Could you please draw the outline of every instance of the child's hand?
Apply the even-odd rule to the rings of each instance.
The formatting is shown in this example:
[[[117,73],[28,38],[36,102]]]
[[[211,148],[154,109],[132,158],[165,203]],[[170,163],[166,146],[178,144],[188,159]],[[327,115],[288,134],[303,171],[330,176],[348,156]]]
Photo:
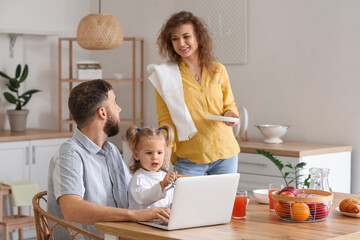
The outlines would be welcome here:
[[[160,183],[162,190],[163,191],[164,191],[166,187],[170,185],[171,183],[177,179],[177,172],[175,171],[176,172],[171,172],[166,174],[166,175],[162,181]]]

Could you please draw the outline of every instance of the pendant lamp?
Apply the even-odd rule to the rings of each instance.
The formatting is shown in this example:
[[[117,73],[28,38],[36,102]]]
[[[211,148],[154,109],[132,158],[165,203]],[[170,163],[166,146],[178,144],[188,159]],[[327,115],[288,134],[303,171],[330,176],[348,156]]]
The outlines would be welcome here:
[[[100,50],[113,49],[118,47],[123,41],[123,35],[122,28],[117,18],[109,14],[101,14],[101,0],[99,0],[99,14],[91,14],[81,19],[77,29],[77,41],[80,46],[85,49],[92,50]]]

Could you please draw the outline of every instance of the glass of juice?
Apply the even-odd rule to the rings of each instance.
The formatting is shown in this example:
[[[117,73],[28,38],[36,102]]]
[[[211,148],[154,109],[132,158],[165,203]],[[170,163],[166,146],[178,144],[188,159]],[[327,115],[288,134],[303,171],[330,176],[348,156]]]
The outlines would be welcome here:
[[[247,196],[247,191],[245,190],[243,191],[238,191],[236,194],[233,210],[232,214],[232,218],[237,219],[245,219],[246,217]]]
[[[272,211],[276,210],[274,208],[274,202],[272,198],[272,192],[280,190],[285,186],[282,184],[277,184],[279,183],[273,184],[274,183],[270,184],[269,185],[269,189],[268,193],[269,201],[269,209]]]

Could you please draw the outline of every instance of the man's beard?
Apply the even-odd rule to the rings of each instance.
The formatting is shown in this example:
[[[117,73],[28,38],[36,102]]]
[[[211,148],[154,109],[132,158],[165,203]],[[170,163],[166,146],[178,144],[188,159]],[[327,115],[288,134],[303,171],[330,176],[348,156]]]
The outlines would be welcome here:
[[[119,126],[118,121],[116,121],[110,111],[107,110],[108,118],[105,124],[103,131],[107,134],[109,138],[110,137],[114,136],[118,134],[120,129]]]

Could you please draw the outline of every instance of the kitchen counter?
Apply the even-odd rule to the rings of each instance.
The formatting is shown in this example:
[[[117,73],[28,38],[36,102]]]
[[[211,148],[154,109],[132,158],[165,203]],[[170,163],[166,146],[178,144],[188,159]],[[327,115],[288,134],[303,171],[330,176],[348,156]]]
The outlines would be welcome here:
[[[242,175],[239,184],[239,188],[250,191],[257,189],[268,188],[268,183],[280,183],[284,184],[283,178],[278,168],[268,159],[262,155],[257,153],[256,149],[268,151],[285,164],[288,163],[295,165],[302,163],[306,164],[305,169],[300,173],[307,177],[309,173],[308,170],[313,167],[330,169],[329,180],[330,186],[333,191],[350,193],[351,189],[351,155],[352,147],[345,145],[338,145],[315,143],[291,142],[286,142],[279,144],[268,144],[263,142],[263,140],[255,140],[251,139],[250,141],[238,141],[241,151],[239,155],[238,172]],[[288,171],[288,168],[283,171]]]
[[[219,225],[171,231],[165,231],[135,223],[125,222],[103,222],[95,224],[95,230],[105,234],[105,240],[115,240],[119,237],[129,239],[152,239],[156,240],[169,239],[229,239],[254,239],[258,240],[265,239],[276,239],[311,240],[316,239],[318,240],[336,238],[337,239],[360,239],[360,218],[353,218],[344,216],[335,210],[341,200],[350,197],[355,197],[360,199],[360,195],[340,193],[334,193],[334,198],[332,207],[328,217],[324,221],[307,223],[298,223],[282,221],[277,216],[275,212],[270,212],[267,205],[260,204],[252,197],[247,209],[247,216],[245,220],[233,220],[228,224]]]
[[[70,132],[61,132],[52,130],[38,129],[27,129],[23,132],[15,132],[8,130],[0,130],[0,142],[9,142],[18,141],[37,140],[42,139],[59,138],[63,138],[72,137],[74,133]]]
[[[247,141],[238,141],[242,153],[257,153],[255,149],[262,149],[270,152],[275,155],[282,156],[300,157],[305,156],[325,154],[343,152],[352,152],[352,146],[342,145],[322,144],[314,143],[292,142],[284,142],[280,144],[272,144],[264,143],[263,140],[251,140]]]

